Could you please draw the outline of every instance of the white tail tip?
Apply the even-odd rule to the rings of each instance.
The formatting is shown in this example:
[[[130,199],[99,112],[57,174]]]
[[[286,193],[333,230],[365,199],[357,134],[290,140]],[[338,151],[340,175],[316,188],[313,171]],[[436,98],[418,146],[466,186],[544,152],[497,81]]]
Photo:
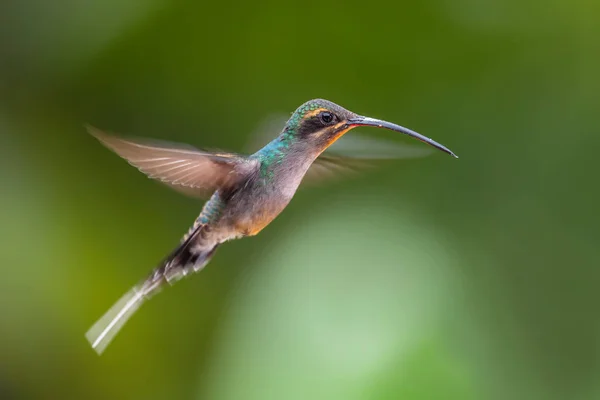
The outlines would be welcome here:
[[[100,355],[106,348],[122,327],[140,306],[144,302],[145,298],[142,292],[136,287],[130,290],[115,303],[88,331],[85,336],[90,343],[93,349]]]

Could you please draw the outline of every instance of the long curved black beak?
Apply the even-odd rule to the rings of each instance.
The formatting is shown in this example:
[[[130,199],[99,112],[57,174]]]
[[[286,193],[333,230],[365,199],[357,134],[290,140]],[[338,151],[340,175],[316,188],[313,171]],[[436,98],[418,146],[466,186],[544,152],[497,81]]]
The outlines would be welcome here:
[[[354,118],[348,119],[347,124],[349,126],[372,126],[380,128],[383,128],[402,133],[417,139],[451,155],[456,158],[458,158],[451,150],[429,138],[426,137],[416,132],[401,126],[385,121],[363,116],[358,116]]]

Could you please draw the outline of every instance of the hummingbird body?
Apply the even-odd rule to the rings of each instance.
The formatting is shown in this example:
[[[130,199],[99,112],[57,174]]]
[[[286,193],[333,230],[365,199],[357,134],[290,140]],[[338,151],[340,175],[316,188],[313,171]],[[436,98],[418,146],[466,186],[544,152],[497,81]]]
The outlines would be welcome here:
[[[219,245],[229,240],[256,235],[284,210],[307,175],[319,169],[332,170],[341,164],[340,160],[319,156],[334,142],[348,131],[358,126],[374,126],[394,130],[416,138],[456,157],[450,150],[426,137],[394,124],[357,115],[329,101],[318,99],[304,103],[291,116],[279,136],[255,153],[249,156],[226,153],[213,153],[176,146],[161,146],[117,138],[91,128],[91,133],[108,147],[152,178],[159,179],[170,186],[187,194],[210,196],[197,219],[175,250],[160,263],[148,277],[122,297],[86,334],[95,350],[101,353],[121,327],[140,305],[164,286],[200,270],[207,264]]]

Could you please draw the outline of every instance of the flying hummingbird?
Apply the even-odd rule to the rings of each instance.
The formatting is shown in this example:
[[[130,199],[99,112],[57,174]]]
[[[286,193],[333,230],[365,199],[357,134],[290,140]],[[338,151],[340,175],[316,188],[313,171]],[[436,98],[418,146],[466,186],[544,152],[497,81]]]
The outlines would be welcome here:
[[[372,126],[402,133],[426,143],[455,157],[454,153],[442,145],[407,128],[385,121],[358,115],[327,100],[315,99],[303,104],[293,112],[279,135],[264,147],[251,155],[203,151],[186,146],[120,138],[91,127],[87,128],[100,142],[151,178],[156,179],[186,194],[208,199],[195,222],[176,248],[148,276],[128,292],[102,317],[87,331],[86,336],[97,353],[101,354],[120,329],[142,303],[166,284],[171,284],[187,275],[200,271],[210,260],[219,245],[226,241],[258,234],[288,205],[302,181],[326,172],[355,168],[360,158],[326,155],[321,153],[351,129],[362,126]]]

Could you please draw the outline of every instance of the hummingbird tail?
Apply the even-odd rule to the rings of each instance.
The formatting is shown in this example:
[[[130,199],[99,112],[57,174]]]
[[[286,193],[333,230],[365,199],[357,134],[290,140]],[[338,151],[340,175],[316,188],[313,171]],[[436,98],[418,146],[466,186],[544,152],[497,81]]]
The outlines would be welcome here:
[[[88,331],[85,336],[95,351],[100,355],[128,320],[147,299],[158,293],[165,283],[172,284],[191,273],[201,270],[208,262],[217,248],[218,244],[208,249],[198,249],[194,247],[195,240],[202,230],[202,226],[198,226],[183,242],[180,246],[165,259],[146,279],[122,296]]]
[[[142,304],[145,298],[139,287],[134,287],[123,296],[88,330],[85,336],[90,343],[92,347],[99,355],[101,354],[127,321]]]

